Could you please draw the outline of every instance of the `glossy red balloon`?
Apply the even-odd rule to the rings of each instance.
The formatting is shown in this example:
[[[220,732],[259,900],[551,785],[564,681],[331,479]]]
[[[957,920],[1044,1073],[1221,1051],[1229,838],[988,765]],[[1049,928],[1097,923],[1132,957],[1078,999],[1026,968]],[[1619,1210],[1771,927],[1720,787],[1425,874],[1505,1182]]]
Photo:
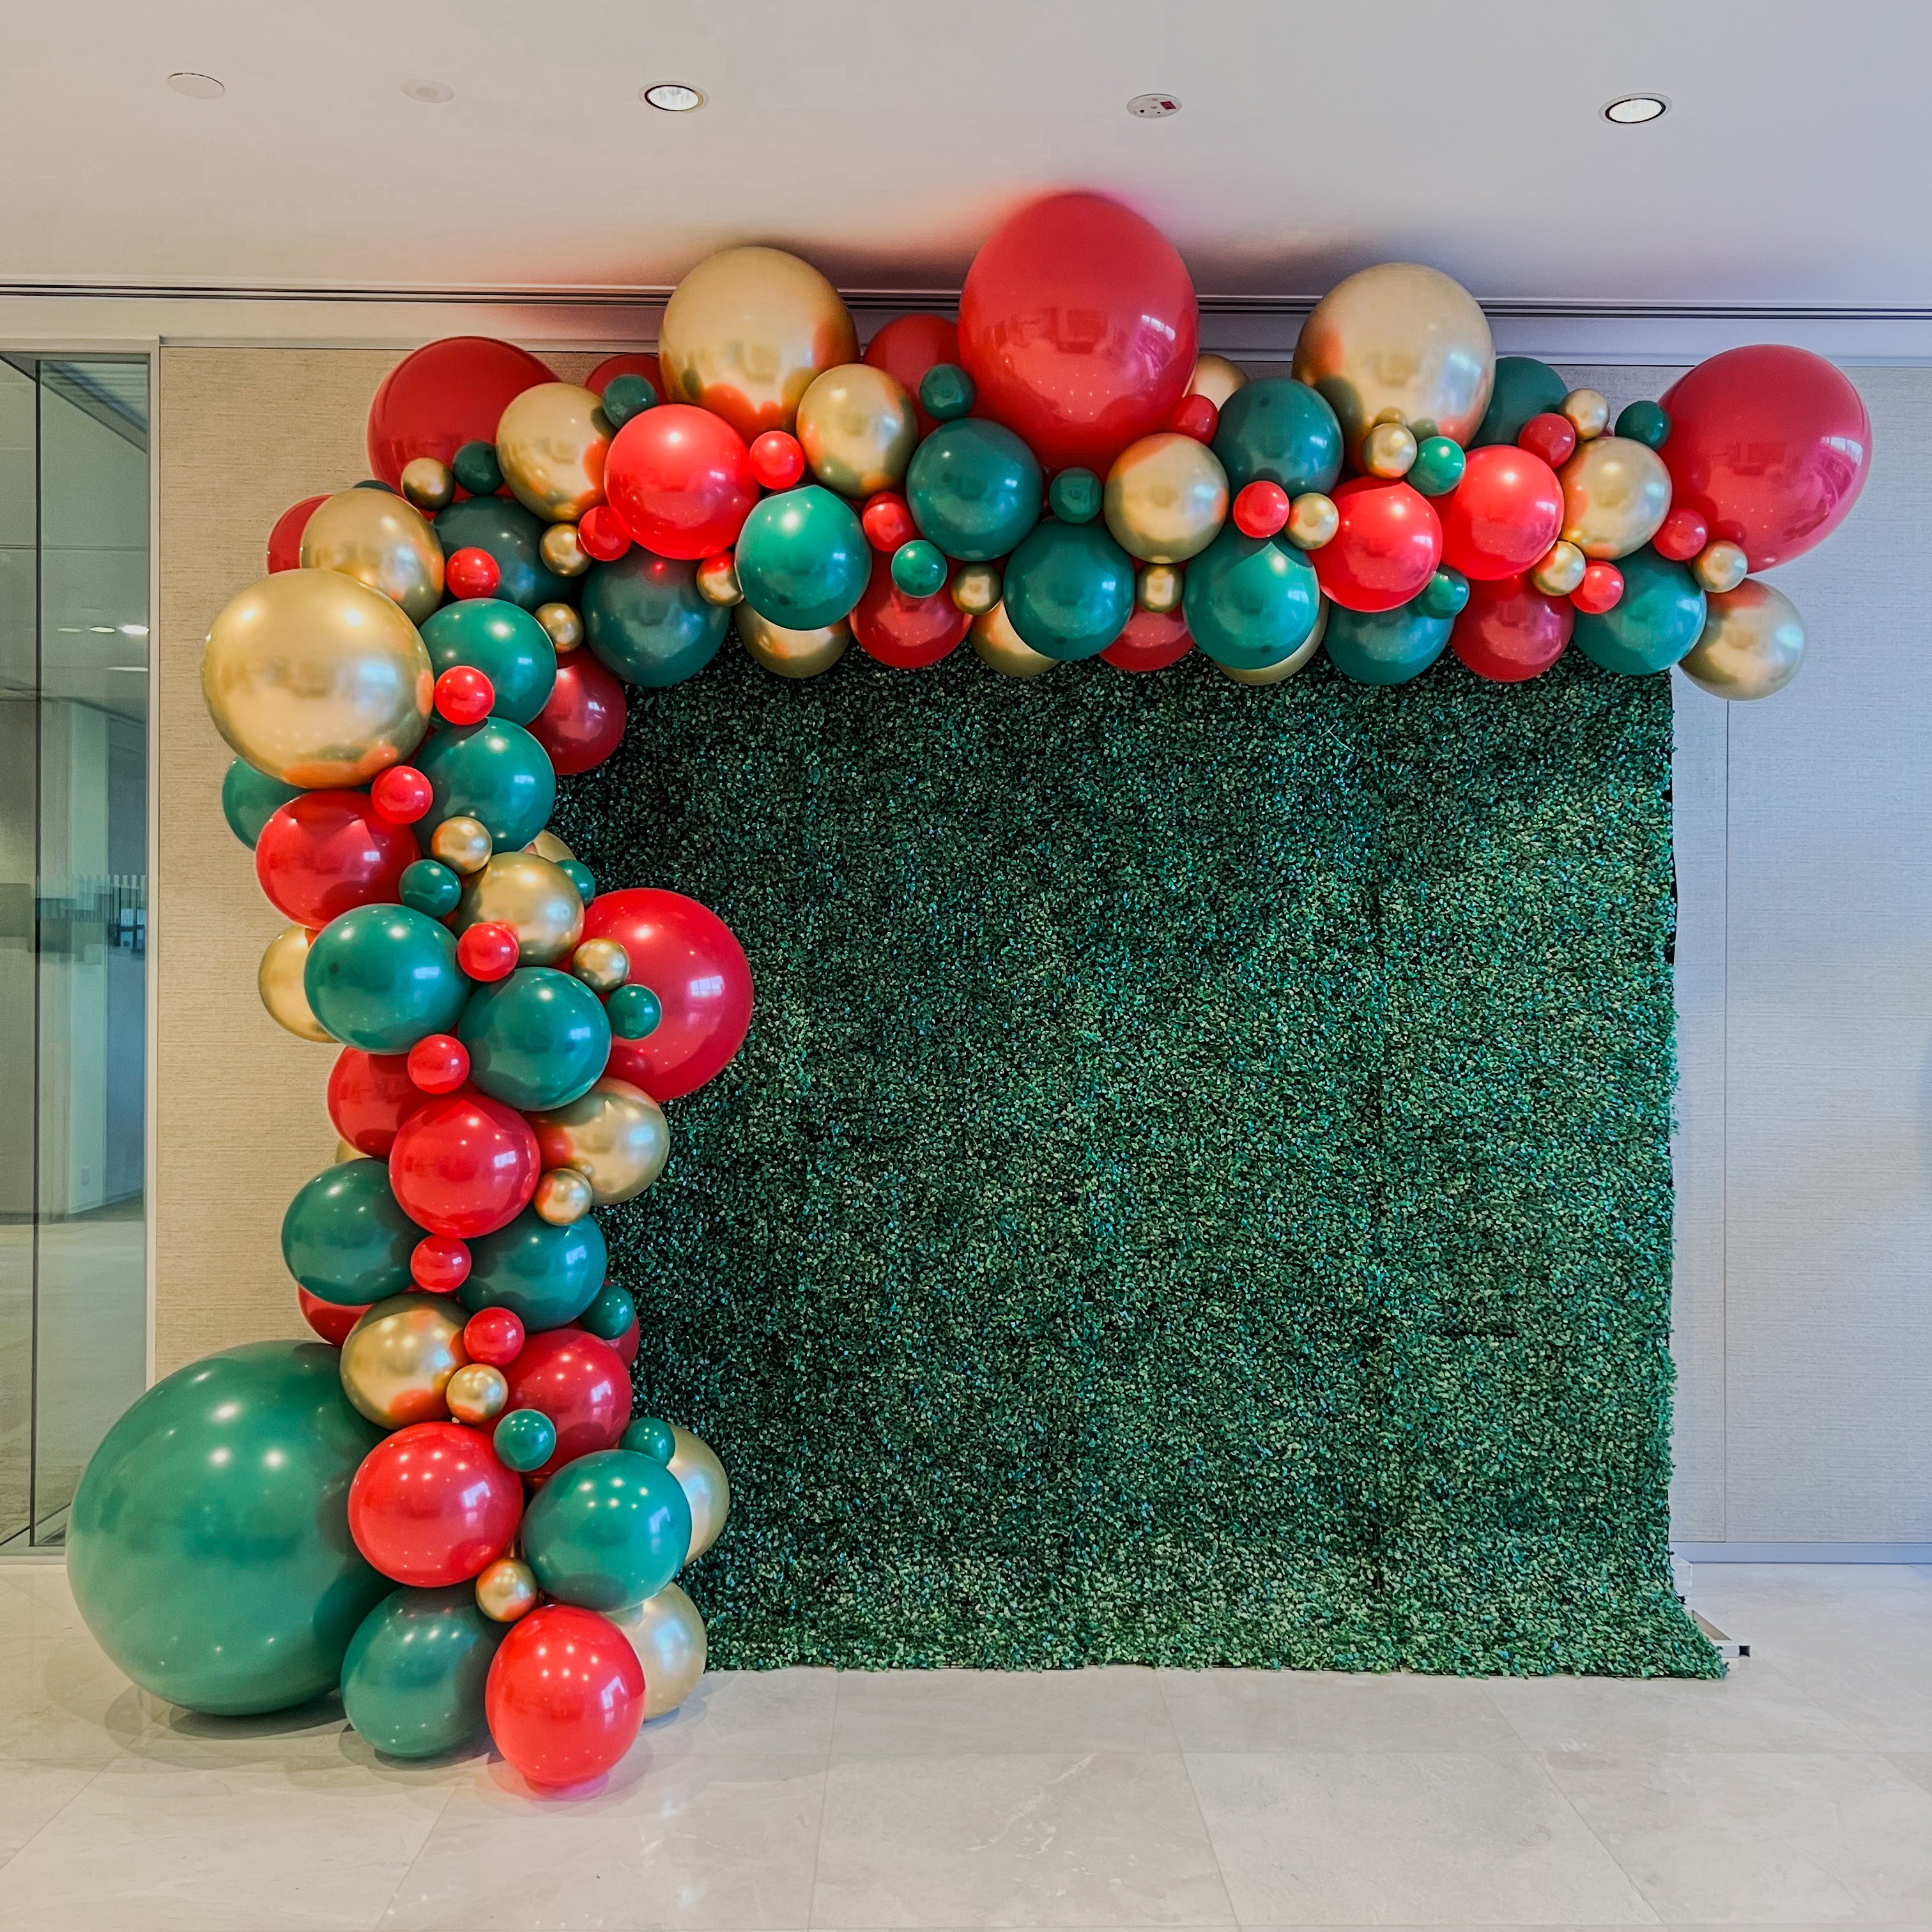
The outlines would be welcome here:
[[[1494,581],[1522,574],[1540,561],[1562,533],[1565,507],[1562,488],[1555,472],[1540,456],[1513,445],[1492,445],[1468,451],[1464,476],[1456,488],[1433,503],[1442,529],[1442,560],[1474,581]]]
[[[1578,439],[1574,425],[1564,416],[1556,412],[1545,412],[1532,417],[1519,433],[1516,440],[1518,447],[1535,456],[1555,470],[1561,466],[1575,451]]]
[[[1332,541],[1310,554],[1322,592],[1336,603],[1357,612],[1374,613],[1392,609],[1418,595],[1442,560],[1442,534],[1435,507],[1407,484],[1363,476],[1342,484],[1330,493],[1340,512],[1339,527]]]
[[[1171,430],[1205,444],[1211,444],[1218,432],[1219,410],[1210,398],[1202,395],[1190,394],[1184,395],[1169,415],[1166,427]]]
[[[370,1450],[351,1483],[347,1504],[350,1530],[357,1547],[374,1568],[398,1582],[424,1588],[446,1586],[472,1578],[508,1549],[521,1521],[524,1492],[520,1479],[496,1459],[487,1435],[452,1422],[428,1422],[408,1426],[386,1436]]]
[[[413,1045],[405,1058],[407,1074],[412,1083],[427,1095],[452,1094],[468,1079],[470,1064],[468,1052],[458,1036],[447,1034],[428,1035]]]
[[[425,815],[434,800],[433,788],[425,775],[413,766],[396,764],[379,773],[371,784],[370,796],[376,811],[386,820],[398,825],[413,824]]]
[[[1652,542],[1658,554],[1672,561],[1688,562],[1699,554],[1709,541],[1709,530],[1703,518],[1696,510],[1681,506],[1672,508]]]
[[[1613,563],[1600,561],[1591,562],[1586,568],[1581,581],[1570,596],[1574,609],[1589,614],[1600,614],[1612,609],[1621,601],[1624,587],[1623,575]]]
[[[328,1082],[326,1106],[338,1134],[364,1155],[387,1160],[401,1124],[426,1102],[427,1096],[410,1078],[406,1054],[378,1055],[346,1047],[338,1054]]]
[[[1119,203],[1091,194],[1072,192],[1036,201],[1005,222],[980,248],[966,277],[958,318],[959,360],[977,386],[976,412],[1016,431],[1050,471],[1082,464],[1104,477],[1114,458],[1130,442],[1162,427],[1187,390],[1198,354],[1196,295],[1184,262],[1158,229]]]
[[[1119,670],[1131,673],[1150,672],[1166,668],[1181,659],[1194,646],[1182,612],[1156,613],[1136,607],[1120,635],[1101,652],[1102,658]]]
[[[429,1294],[453,1293],[468,1278],[473,1260],[466,1242],[453,1236],[428,1234],[412,1250],[410,1264],[411,1276],[417,1287]]]
[[[1871,425],[1862,399],[1846,376],[1822,358],[1798,347],[1766,345],[1733,349],[1711,358],[1678,380],[1660,398],[1671,430],[1660,452],[1672,479],[1674,505],[1692,508],[1706,519],[1712,537],[1740,544],[1754,572],[1800,556],[1829,535],[1849,512],[1864,486],[1871,456]]]
[[[1232,508],[1232,518],[1240,534],[1252,538],[1273,537],[1286,526],[1292,506],[1286,492],[1280,485],[1268,479],[1258,479],[1246,484],[1235,495]]]
[[[502,1367],[514,1361],[525,1342],[526,1332],[521,1320],[510,1308],[498,1306],[482,1309],[472,1314],[464,1328],[462,1340],[465,1350],[472,1361]]]
[[[462,547],[449,555],[446,563],[446,587],[452,598],[459,600],[494,597],[500,582],[500,568],[492,554],[477,546]]]
[[[273,526],[266,545],[266,568],[270,574],[299,567],[301,542],[307,524],[314,510],[328,499],[326,494],[306,497],[284,512]]]
[[[604,478],[608,502],[634,539],[659,556],[699,561],[732,547],[759,493],[745,442],[724,418],[695,406],[672,403],[647,410],[622,425],[610,444]]]
[[[581,1784],[610,1771],[626,1754],[642,1725],[646,1680],[636,1652],[625,1634],[602,1616],[577,1606],[553,1604],[532,1610],[511,1626],[491,1662],[485,1684],[485,1714],[492,1741],[506,1762],[532,1785],[554,1788]]]
[[[609,758],[622,740],[628,710],[621,682],[588,650],[580,647],[560,657],[550,697],[527,728],[547,753],[556,772],[563,776],[591,770]]]
[[[622,374],[638,374],[649,381],[662,400],[664,394],[661,370],[656,354],[647,352],[623,352],[610,356],[598,363],[584,380],[584,386],[601,398],[610,381]]]
[[[488,982],[504,979],[518,966],[520,944],[514,928],[502,922],[484,922],[466,928],[458,940],[458,962],[463,971],[475,980]]]
[[[867,499],[861,513],[862,527],[870,547],[889,556],[919,534],[906,498],[898,491],[883,490]]]
[[[388,1157],[389,1180],[396,1199],[411,1219],[432,1233],[471,1239],[504,1226],[530,1202],[542,1170],[536,1135],[522,1115],[503,1103],[473,1090],[428,1099],[400,1127]]]
[[[754,478],[763,488],[774,491],[786,490],[797,483],[804,474],[806,458],[798,440],[787,431],[774,429],[761,433],[749,446],[748,454]]]
[[[539,1482],[579,1456],[615,1447],[631,1417],[632,1388],[627,1366],[610,1343],[573,1326],[527,1335],[520,1351],[506,1371],[509,1386],[506,1410],[532,1407],[548,1416],[556,1430],[556,1445],[552,1456],[531,1475]]]
[[[1546,671],[1561,655],[1571,634],[1574,614],[1568,599],[1549,596],[1535,589],[1526,576],[1471,583],[1468,602],[1455,620],[1450,640],[1454,653],[1472,672],[1488,680],[1504,682],[1524,682]]]
[[[494,686],[488,674],[472,666],[457,664],[443,670],[435,681],[433,694],[436,710],[449,723],[460,726],[477,724],[489,716],[495,700]]]
[[[297,1294],[301,1312],[310,1327],[322,1340],[339,1348],[350,1332],[370,1305],[345,1306],[324,1301],[298,1285]]]
[[[935,664],[958,646],[970,630],[970,616],[958,609],[945,590],[922,598],[909,597],[892,582],[890,555],[875,550],[867,586],[850,616],[853,637],[863,650],[878,661],[897,668],[916,669]]]
[[[586,511],[578,524],[578,542],[587,555],[598,561],[611,562],[623,556],[632,546],[631,534],[608,505],[597,505]]]
[[[959,362],[958,337],[956,324],[941,316],[914,314],[888,322],[871,340],[863,352],[863,361],[894,377],[914,400],[921,437],[931,434],[937,422],[917,402],[921,382],[933,366]]]
[[[403,467],[415,457],[431,456],[448,464],[463,444],[478,440],[494,443],[502,412],[512,399],[530,388],[557,380],[543,363],[519,347],[491,338],[465,335],[428,344],[404,358],[385,376],[370,406],[365,442],[372,475],[399,487]]]
[[[398,898],[401,872],[419,856],[416,839],[410,830],[381,816],[365,792],[320,790],[305,793],[278,808],[266,821],[256,844],[254,858],[258,883],[274,906],[292,921],[316,929],[357,905]]]

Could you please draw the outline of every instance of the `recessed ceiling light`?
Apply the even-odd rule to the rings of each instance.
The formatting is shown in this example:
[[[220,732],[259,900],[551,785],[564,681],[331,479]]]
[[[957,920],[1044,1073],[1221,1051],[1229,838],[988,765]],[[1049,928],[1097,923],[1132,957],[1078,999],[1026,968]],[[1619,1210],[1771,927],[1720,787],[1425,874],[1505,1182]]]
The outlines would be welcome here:
[[[682,83],[656,83],[640,89],[640,98],[644,103],[662,111],[680,112],[694,110],[706,104],[706,97],[700,89]]]
[[[219,98],[225,93],[225,86],[220,80],[206,74],[182,70],[167,76],[166,85],[177,93],[194,99],[211,100]]]
[[[1127,104],[1127,111],[1138,118],[1166,118],[1179,112],[1181,104],[1176,98],[1165,94],[1144,93],[1132,97]]]
[[[443,83],[428,80],[408,80],[401,83],[401,92],[409,98],[428,104],[445,104],[454,98],[454,89]]]
[[[1670,103],[1661,95],[1637,94],[1616,98],[1602,109],[1604,118],[1617,124],[1637,124],[1654,121],[1667,112]]]

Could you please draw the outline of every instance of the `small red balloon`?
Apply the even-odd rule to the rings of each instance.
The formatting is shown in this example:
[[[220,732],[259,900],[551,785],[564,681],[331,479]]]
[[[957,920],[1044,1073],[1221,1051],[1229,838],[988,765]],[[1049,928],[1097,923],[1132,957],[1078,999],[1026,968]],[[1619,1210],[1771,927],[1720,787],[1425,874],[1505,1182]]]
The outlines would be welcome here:
[[[482,337],[461,336],[430,343],[405,357],[385,377],[371,402],[365,442],[372,474],[393,487],[400,485],[403,467],[414,458],[428,455],[450,464],[460,446],[474,440],[494,443],[502,412],[511,400],[529,388],[556,380],[552,372],[536,357],[506,342]]]
[[[878,661],[897,668],[917,669],[938,663],[958,646],[970,627],[970,615],[958,609],[945,590],[922,598],[911,597],[899,590],[892,579],[890,553],[875,553],[866,589],[850,615],[851,634],[863,650]]]
[[[906,498],[898,492],[887,490],[878,493],[866,500],[861,513],[862,527],[871,548],[889,556],[919,534]]]
[[[542,1171],[536,1136],[523,1116],[507,1106],[478,1092],[468,1091],[429,1100],[399,1129],[388,1159],[389,1179],[396,1200],[411,1219],[433,1234],[472,1239],[503,1227],[529,1204]]]
[[[1185,656],[1194,645],[1182,612],[1156,613],[1136,607],[1120,635],[1100,653],[1102,658],[1116,668],[1131,674],[1164,670]]]
[[[434,700],[436,711],[452,724],[464,726],[480,723],[488,716],[496,699],[493,683],[485,673],[470,665],[457,664],[446,669],[435,680]]]
[[[365,1456],[350,1485],[347,1506],[350,1531],[358,1550],[378,1571],[400,1583],[421,1588],[445,1587],[472,1578],[508,1549],[522,1519],[523,1489],[518,1477],[497,1460],[487,1436],[452,1422],[428,1422],[407,1426],[379,1441]]]
[[[345,1047],[336,1058],[327,1086],[326,1103],[329,1116],[339,1135],[364,1156],[387,1160],[402,1124],[424,1103],[425,1094],[410,1079],[406,1055],[378,1055]]]
[[[494,556],[488,550],[472,546],[460,548],[449,555],[446,562],[446,586],[451,597],[461,600],[494,597],[500,583],[500,571]]]
[[[1218,431],[1219,410],[1209,398],[1192,393],[1183,397],[1168,416],[1166,428],[1202,443],[1211,443]]]
[[[1442,560],[1474,581],[1492,581],[1522,574],[1541,560],[1561,534],[1565,512],[1562,486],[1548,463],[1525,448],[1498,444],[1470,450],[1462,482],[1436,505],[1442,528]]]
[[[1336,536],[1310,555],[1322,590],[1333,602],[1365,614],[1393,609],[1419,594],[1443,558],[1442,530],[1432,504],[1407,484],[1363,476],[1342,484],[1330,493],[1340,514]]]
[[[941,316],[916,314],[897,318],[881,328],[865,348],[863,361],[892,376],[914,400],[921,437],[931,434],[937,422],[917,402],[922,380],[930,369],[940,364],[957,364],[959,361],[958,331],[955,324]]]
[[[529,1334],[509,1370],[507,1408],[533,1408],[548,1415],[556,1430],[556,1445],[552,1456],[532,1474],[540,1481],[577,1457],[614,1447],[631,1417],[632,1390],[627,1366],[610,1343],[572,1326]]]
[[[806,460],[802,448],[796,437],[783,430],[764,431],[751,442],[748,453],[752,471],[758,482],[766,490],[777,491],[790,488],[804,475]]]
[[[410,1082],[425,1094],[440,1095],[456,1091],[469,1077],[470,1058],[466,1049],[458,1037],[448,1034],[435,1034],[425,1036],[410,1048],[405,1059]]]
[[[1556,412],[1546,412],[1532,417],[1516,436],[1517,446],[1535,456],[1553,470],[1558,468],[1574,453],[1578,440],[1575,428],[1568,418]]]
[[[1576,610],[1591,614],[1600,614],[1614,608],[1621,601],[1624,586],[1622,572],[1612,562],[1594,562],[1586,566],[1582,580],[1570,594],[1570,601]]]
[[[594,1611],[553,1603],[531,1611],[511,1626],[490,1663],[485,1686],[485,1714],[492,1741],[506,1762],[533,1786],[560,1787],[584,1783],[610,1770],[628,1752],[641,1726],[645,1705],[645,1678],[636,1651],[625,1634]]]
[[[315,509],[328,500],[326,494],[305,497],[284,512],[272,528],[266,548],[266,567],[270,574],[300,567],[300,547],[307,524]]]
[[[584,380],[584,386],[601,398],[609,383],[620,375],[635,374],[648,380],[661,398],[664,394],[658,358],[650,352],[623,352],[612,355],[598,363]]]
[[[268,818],[257,840],[254,857],[258,882],[270,901],[286,918],[315,929],[356,906],[398,898],[401,873],[418,855],[413,835],[379,814],[368,794],[344,790],[306,792],[281,806]]]
[[[378,774],[370,786],[371,800],[378,814],[393,824],[406,826],[417,822],[427,813],[433,800],[433,788],[425,775],[412,766],[397,764]]]
[[[418,1288],[428,1293],[442,1294],[454,1292],[467,1279],[472,1264],[470,1249],[464,1240],[452,1236],[429,1234],[418,1243],[412,1252],[410,1267],[412,1277]]]
[[[1546,671],[1563,652],[1571,634],[1574,614],[1568,599],[1550,596],[1536,590],[1526,575],[1504,579],[1471,582],[1468,601],[1455,621],[1450,641],[1456,656],[1474,674],[1491,682],[1513,682],[1526,681]]]
[[[1232,514],[1237,529],[1245,536],[1259,538],[1273,537],[1286,526],[1290,513],[1291,501],[1286,490],[1278,483],[1261,478],[1244,485],[1234,499]]]
[[[513,1310],[501,1306],[487,1307],[472,1314],[464,1328],[462,1340],[465,1351],[470,1360],[504,1368],[514,1361],[525,1343],[526,1334],[523,1322]]]
[[[609,758],[622,740],[628,711],[621,683],[588,650],[578,649],[560,658],[550,699],[527,728],[546,752],[556,773],[566,776],[589,771]]]
[[[308,1325],[322,1340],[339,1349],[349,1334],[370,1305],[346,1306],[325,1301],[298,1286],[297,1292],[299,1309]]]
[[[607,453],[604,480],[608,503],[632,538],[661,557],[698,560],[731,548],[759,494],[746,442],[724,418],[689,404],[665,404],[637,416],[620,428]]]
[[[1688,562],[1700,553],[1709,541],[1709,531],[1705,519],[1696,510],[1684,506],[1676,506],[1670,512],[1653,538],[1653,546],[1660,554],[1672,561]]]
[[[588,556],[599,562],[614,562],[624,556],[632,546],[632,536],[619,517],[606,505],[594,506],[584,513],[578,526],[579,544]]]
[[[466,930],[458,940],[458,960],[464,972],[471,978],[486,983],[503,979],[516,968],[520,954],[520,944],[514,928],[500,922],[483,922]]]

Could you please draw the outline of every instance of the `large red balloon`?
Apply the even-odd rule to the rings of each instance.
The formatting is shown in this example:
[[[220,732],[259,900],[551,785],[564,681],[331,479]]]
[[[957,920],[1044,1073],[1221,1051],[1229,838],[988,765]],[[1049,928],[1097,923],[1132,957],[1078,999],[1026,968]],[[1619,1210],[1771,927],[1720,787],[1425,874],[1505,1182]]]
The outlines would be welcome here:
[[[477,440],[494,443],[501,414],[511,400],[528,388],[557,380],[543,363],[520,348],[493,338],[464,335],[428,344],[406,356],[386,376],[370,406],[365,444],[373,476],[398,487],[404,465],[416,457],[431,456],[448,464],[463,444]]]
[[[1118,669],[1132,674],[1166,669],[1193,648],[1193,640],[1182,612],[1156,613],[1137,606],[1120,635],[1100,653],[1102,658]]]
[[[1523,682],[1546,671],[1562,653],[1571,635],[1574,614],[1568,598],[1550,596],[1536,590],[1526,576],[1494,580],[1472,582],[1468,601],[1456,620],[1450,638],[1452,650],[1469,670],[1488,680],[1505,682]]]
[[[931,434],[937,422],[917,402],[922,380],[932,368],[940,364],[958,364],[960,357],[956,325],[944,317],[930,314],[903,316],[886,323],[872,338],[864,351],[863,361],[894,377],[914,398],[921,436]]]
[[[590,770],[610,756],[622,739],[628,712],[621,683],[589,650],[580,647],[560,657],[550,698],[527,728],[548,754],[559,775],[574,775]]]
[[[1766,345],[1737,348],[1710,358],[1678,380],[1660,399],[1671,427],[1660,453],[1672,478],[1674,506],[1690,507],[1706,518],[1712,537],[1740,544],[1754,572],[1790,560],[1823,540],[1847,514],[1864,487],[1871,455],[1871,424],[1862,398],[1847,377],[1822,357],[1796,347]]]
[[[550,1458],[531,1474],[539,1482],[578,1456],[614,1448],[631,1418],[632,1389],[628,1367],[611,1344],[574,1326],[531,1334],[506,1371],[509,1387],[506,1408],[534,1408],[548,1417],[556,1428],[556,1446]]]
[[[272,527],[266,545],[266,567],[269,574],[299,568],[301,543],[308,522],[316,508],[328,500],[326,494],[305,497],[284,512]]]
[[[662,1018],[651,1034],[639,1040],[613,1039],[609,1074],[639,1086],[660,1102],[680,1097],[705,1084],[730,1061],[744,1039],[752,1012],[753,989],[748,963],[734,935],[717,915],[686,896],[660,888],[637,888],[599,894],[586,909],[584,937],[617,939],[626,949],[631,982],[650,988],[661,1003]]]
[[[664,396],[658,357],[651,352],[620,352],[601,361],[584,380],[583,386],[601,398],[610,382],[622,374],[638,374],[649,381],[661,399]]]
[[[1425,586],[1442,560],[1442,536],[1440,523],[1431,502],[1406,484],[1362,476],[1342,484],[1331,493],[1341,515],[1337,533],[1330,542],[1310,554],[1322,591],[1342,608],[1365,614],[1388,610],[1412,600]]]
[[[1136,438],[1160,428],[1187,389],[1198,355],[1198,308],[1190,276],[1177,251],[1157,229],[1127,208],[1097,195],[1076,192],[1038,200],[1004,223],[981,248],[967,274],[958,321],[960,360],[977,386],[976,412],[1016,430],[1050,470],[1080,464],[1105,476],[1114,457]]]
[[[474,1576],[508,1550],[521,1520],[524,1491],[518,1477],[498,1460],[485,1434],[452,1422],[425,1422],[404,1427],[379,1442],[364,1458],[350,1485],[347,1505],[350,1531],[359,1551],[376,1570],[400,1583],[423,1588],[446,1587]]]
[[[1517,575],[1533,567],[1558,538],[1564,521],[1564,500],[1557,475],[1542,458],[1514,445],[1498,444],[1468,451],[1464,476],[1455,490],[1434,501],[1442,530],[1442,560],[1474,582],[1495,581]]]
[[[352,1328],[371,1304],[346,1306],[325,1301],[298,1286],[296,1292],[300,1310],[310,1328],[324,1340],[339,1349]]]
[[[375,1054],[346,1047],[338,1055],[328,1083],[326,1106],[339,1136],[366,1156],[387,1160],[401,1124],[430,1097],[409,1078],[406,1054]]]
[[[398,899],[401,873],[420,856],[413,833],[379,814],[367,793],[345,790],[308,791],[281,806],[266,820],[255,847],[255,866],[260,886],[273,904],[290,920],[316,929],[356,906]]]
[[[633,539],[661,557],[702,560],[731,548],[759,494],[745,440],[721,417],[691,404],[671,404],[648,410],[624,424],[612,441],[605,460],[604,485],[608,502]]]
[[[472,1239],[506,1226],[530,1202],[542,1168],[535,1133],[523,1116],[506,1105],[472,1090],[427,1100],[400,1126],[388,1157],[389,1179],[396,1199],[411,1219],[434,1234]]]
[[[910,597],[892,582],[890,556],[875,550],[867,586],[850,615],[851,634],[862,649],[877,660],[896,668],[916,669],[936,664],[956,648],[970,629],[970,617],[956,605],[945,589],[926,597]]]
[[[532,1785],[554,1787],[581,1784],[607,1772],[622,1759],[639,1732],[645,1705],[645,1678],[637,1652],[624,1633],[595,1612],[568,1605],[550,1604],[530,1612],[512,1625],[492,1659],[485,1685],[485,1713],[491,1739],[506,1760]]]

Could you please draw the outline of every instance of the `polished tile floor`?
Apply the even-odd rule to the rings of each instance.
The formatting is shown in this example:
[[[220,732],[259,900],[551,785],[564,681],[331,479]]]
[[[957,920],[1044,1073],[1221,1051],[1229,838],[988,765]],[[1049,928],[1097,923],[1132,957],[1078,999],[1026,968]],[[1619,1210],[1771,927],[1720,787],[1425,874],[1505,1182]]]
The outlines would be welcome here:
[[[154,1704],[107,1666],[79,1623],[58,1568],[0,1569],[0,1928],[281,1932],[284,1928],[876,1928],[1932,1924],[1932,1569],[1700,1568],[1693,1602],[1754,1652],[1722,1684],[1566,1679],[1518,1682],[1112,1670],[1051,1675],[773,1673],[711,1677],[686,1708],[654,1725],[601,1790],[566,1799],[536,1798],[488,1755],[418,1768],[376,1760],[332,1706],[248,1723],[205,1720]]]

